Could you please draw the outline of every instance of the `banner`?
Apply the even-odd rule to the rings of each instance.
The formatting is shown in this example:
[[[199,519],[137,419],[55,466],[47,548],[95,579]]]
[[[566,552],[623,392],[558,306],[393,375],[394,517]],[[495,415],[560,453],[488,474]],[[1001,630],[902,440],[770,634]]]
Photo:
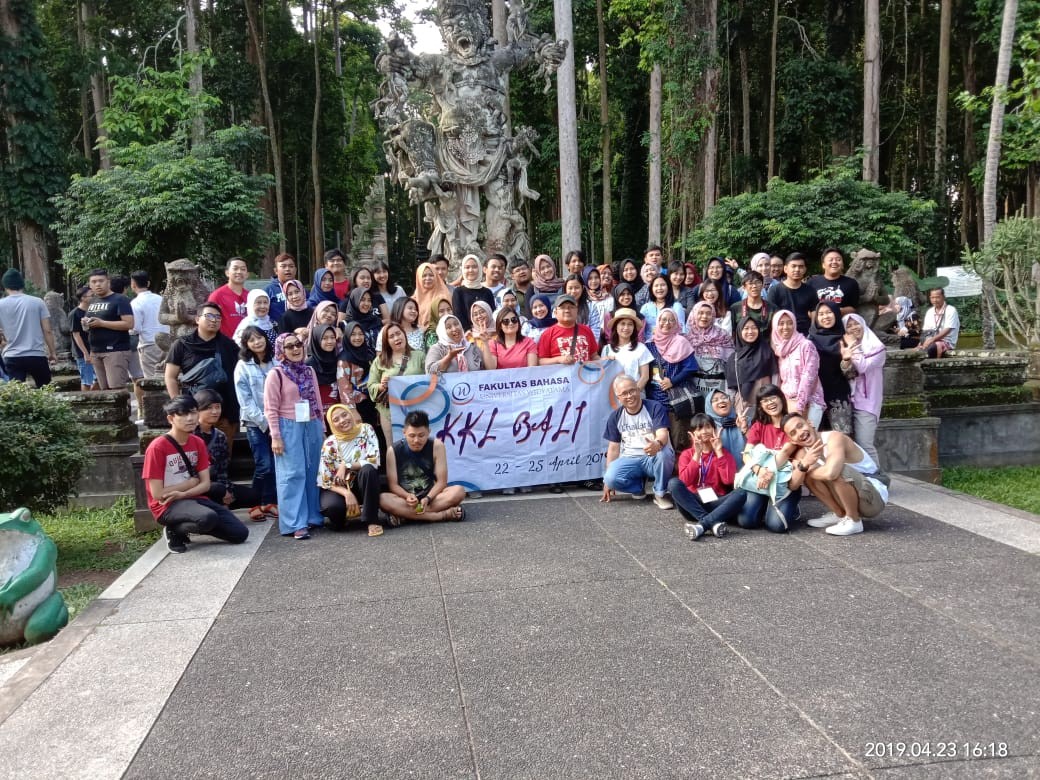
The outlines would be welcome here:
[[[581,364],[442,374],[439,378],[423,375],[391,378],[389,386],[394,439],[400,438],[405,415],[412,410],[426,411],[431,420],[431,433],[444,443],[447,453],[450,483],[461,485],[470,491],[553,484],[602,478],[606,445],[603,435],[606,420],[616,404],[612,391],[612,380],[622,371],[615,361],[598,361]]]

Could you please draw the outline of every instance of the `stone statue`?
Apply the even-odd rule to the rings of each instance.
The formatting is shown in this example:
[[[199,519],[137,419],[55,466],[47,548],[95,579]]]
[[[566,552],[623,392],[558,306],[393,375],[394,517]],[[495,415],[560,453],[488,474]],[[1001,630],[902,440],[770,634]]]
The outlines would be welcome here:
[[[23,642],[31,644],[49,640],[68,622],[68,611],[61,594],[57,592],[56,545],[24,507],[11,512],[0,514],[0,647]]]
[[[878,306],[888,303],[888,297],[884,287],[879,277],[881,255],[877,252],[862,247],[852,255],[852,261],[847,271],[847,275],[858,283],[860,291],[860,297],[857,312],[872,329],[876,330],[875,324],[878,318]]]
[[[71,355],[71,333],[68,320],[68,315],[64,309],[64,297],[56,291],[49,291],[42,297],[50,315],[51,327],[54,338],[57,356],[67,358]]]
[[[159,314],[160,323],[170,326],[170,334],[156,334],[156,343],[165,353],[176,339],[194,332],[197,307],[206,301],[211,291],[201,279],[199,267],[187,259],[179,259],[165,264],[167,275],[167,283],[163,291]]]
[[[412,204],[424,203],[425,219],[434,228],[428,244],[429,251],[446,255],[456,264],[469,252],[485,258],[485,251],[530,257],[530,243],[517,201],[537,196],[527,185],[527,168],[537,135],[529,128],[521,128],[511,137],[505,113],[506,90],[505,77],[515,68],[536,62],[549,90],[549,76],[558,68],[566,52],[567,41],[553,41],[546,33],[537,38],[527,30],[527,14],[521,0],[513,0],[507,25],[509,44],[500,48],[488,30],[487,7],[483,0],[437,0],[437,13],[445,47],[441,54],[413,54],[397,36],[390,39],[376,64],[385,77],[372,108],[387,139],[383,146],[394,178],[407,188]],[[433,96],[423,107],[409,95],[413,86]],[[481,195],[486,203],[482,221]]]

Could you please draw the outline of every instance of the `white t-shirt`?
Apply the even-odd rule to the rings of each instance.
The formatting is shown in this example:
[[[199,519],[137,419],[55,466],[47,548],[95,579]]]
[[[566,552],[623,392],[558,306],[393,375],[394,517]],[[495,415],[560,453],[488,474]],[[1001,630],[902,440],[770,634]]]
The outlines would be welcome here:
[[[647,436],[653,437],[655,433],[653,426],[653,421],[644,404],[636,415],[632,415],[623,410],[619,416],[617,424],[621,439],[620,457],[642,457],[645,453],[644,449],[647,443]]]
[[[935,307],[931,307],[926,311],[922,327],[922,331],[932,330],[937,332],[950,327],[950,333],[942,339],[949,344],[951,349],[956,347],[960,328],[959,316],[955,307],[947,303],[942,310],[941,316],[937,315]]]
[[[633,349],[630,345],[622,345],[617,352],[608,344],[602,350],[602,357],[615,359],[626,375],[638,382],[640,375],[640,368],[644,365],[652,364],[655,360],[647,347],[642,343],[637,343]]]

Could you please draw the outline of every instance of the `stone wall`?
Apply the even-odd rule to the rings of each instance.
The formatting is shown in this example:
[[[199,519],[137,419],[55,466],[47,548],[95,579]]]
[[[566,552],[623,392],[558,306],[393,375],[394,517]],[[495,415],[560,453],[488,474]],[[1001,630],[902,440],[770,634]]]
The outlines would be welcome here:
[[[92,460],[79,482],[79,496],[71,500],[74,505],[105,507],[111,506],[119,497],[133,494],[135,477],[130,466],[129,457],[138,451],[137,428],[130,416],[130,395],[128,391],[96,391],[92,392],[65,392],[57,394],[68,402],[84,428]]]

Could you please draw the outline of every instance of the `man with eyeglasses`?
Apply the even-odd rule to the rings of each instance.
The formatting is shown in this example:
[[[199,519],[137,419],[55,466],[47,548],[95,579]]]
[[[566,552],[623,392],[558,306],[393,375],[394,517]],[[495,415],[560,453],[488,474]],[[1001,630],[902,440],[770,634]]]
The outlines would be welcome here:
[[[744,275],[742,285],[746,294],[745,298],[729,307],[733,324],[732,330],[735,334],[739,328],[739,324],[745,317],[749,317],[759,323],[762,334],[768,336],[772,311],[763,297],[764,280],[762,274],[754,270],[747,270]]]
[[[666,494],[668,481],[672,474],[676,457],[670,443],[668,411],[663,404],[643,398],[636,381],[623,373],[615,379],[612,386],[620,405],[607,419],[604,436],[608,444],[601,502],[609,502],[617,490],[628,493],[637,499],[645,498],[645,481],[648,476],[654,479],[654,503],[659,509],[670,510],[675,506]]]
[[[234,387],[234,370],[238,360],[238,349],[233,340],[221,333],[222,316],[221,307],[213,302],[206,302],[199,307],[196,317],[196,331],[175,341],[168,352],[164,376],[167,392],[172,399],[182,394],[191,395],[203,389],[214,389],[221,397],[222,415],[216,425],[226,436],[231,450],[239,427],[239,406]]]

